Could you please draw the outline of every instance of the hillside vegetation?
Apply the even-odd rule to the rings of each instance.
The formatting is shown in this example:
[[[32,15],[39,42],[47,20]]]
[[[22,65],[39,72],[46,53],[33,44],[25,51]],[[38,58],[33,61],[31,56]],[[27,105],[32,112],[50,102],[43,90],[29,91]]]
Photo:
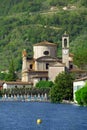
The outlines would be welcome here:
[[[33,55],[32,46],[34,44],[41,41],[46,40],[50,42],[54,42],[54,43],[58,44],[59,48],[58,49],[58,54],[61,58],[61,38],[64,32],[67,31],[70,36],[70,48],[71,52],[78,56],[80,53],[82,57],[86,56],[87,58],[87,53],[83,53],[86,52],[87,48],[87,1],[85,0],[34,0],[0,0],[0,71],[4,70],[8,70],[9,62],[11,58],[14,59],[15,67],[16,71],[21,70],[21,66],[22,58],[21,54],[23,49],[26,49],[28,53],[28,57]],[[74,61],[80,66],[80,58],[76,57]],[[87,60],[83,58],[82,59],[82,65],[87,64]]]

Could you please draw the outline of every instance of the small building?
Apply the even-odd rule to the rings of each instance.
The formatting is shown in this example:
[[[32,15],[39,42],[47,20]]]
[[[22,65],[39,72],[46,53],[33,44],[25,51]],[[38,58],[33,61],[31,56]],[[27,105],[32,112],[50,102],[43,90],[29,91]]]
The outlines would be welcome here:
[[[28,82],[12,82],[14,81],[10,82],[5,82],[7,81],[3,82],[2,87],[4,89],[9,89],[17,87],[15,88],[21,88],[26,87],[27,88],[32,87],[32,83]]]
[[[87,76],[79,79],[76,79],[73,83],[73,99],[75,103],[76,101],[75,96],[75,92],[83,87],[87,81]]]
[[[74,74],[75,74],[76,78],[77,79],[81,79],[82,77],[86,77],[87,75],[87,70],[83,70],[77,67],[72,67],[74,68],[69,71]]]

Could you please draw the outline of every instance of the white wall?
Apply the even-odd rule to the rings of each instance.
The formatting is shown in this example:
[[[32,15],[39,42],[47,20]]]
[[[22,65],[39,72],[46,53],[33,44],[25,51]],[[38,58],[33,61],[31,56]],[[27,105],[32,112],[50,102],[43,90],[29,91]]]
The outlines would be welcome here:
[[[74,81],[73,84],[73,98],[75,103],[76,101],[75,96],[75,92],[81,88],[85,85],[85,81]]]
[[[65,71],[65,67],[61,67],[63,66],[59,67],[49,67],[49,71],[48,74],[49,80],[53,81],[53,83],[55,79],[58,74]]]
[[[32,85],[30,84],[16,84],[16,81],[15,84],[4,83],[3,85],[3,89],[6,89],[10,88],[8,89],[15,88],[16,85],[17,87],[18,88],[23,88],[23,86],[28,87],[32,87]],[[5,86],[5,84],[6,84],[6,85]]]
[[[35,78],[34,77],[33,82],[34,88],[35,86],[40,80],[39,78]]]
[[[34,48],[34,58],[36,59],[40,57],[45,56],[44,53],[44,51],[49,51],[49,55],[48,53],[49,56],[56,57],[57,53],[57,47],[55,46],[34,46],[33,50]]]

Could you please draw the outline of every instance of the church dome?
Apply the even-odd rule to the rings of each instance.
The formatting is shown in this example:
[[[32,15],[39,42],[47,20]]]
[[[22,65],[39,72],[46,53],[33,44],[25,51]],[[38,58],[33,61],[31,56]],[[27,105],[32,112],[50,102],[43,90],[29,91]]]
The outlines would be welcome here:
[[[57,53],[57,44],[52,43],[45,41],[38,43],[33,46],[34,52],[34,58],[36,59],[41,57],[46,56],[56,57]]]
[[[56,46],[58,45],[47,41],[42,41],[42,42],[32,45],[35,46]]]

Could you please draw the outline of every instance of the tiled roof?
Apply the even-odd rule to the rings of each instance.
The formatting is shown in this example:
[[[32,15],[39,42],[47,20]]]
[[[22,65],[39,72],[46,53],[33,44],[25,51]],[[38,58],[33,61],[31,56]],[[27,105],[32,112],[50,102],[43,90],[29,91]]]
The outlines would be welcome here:
[[[76,69],[72,69],[69,71],[74,72],[82,72],[80,73],[84,72],[82,73],[87,72],[87,70]]]
[[[36,59],[37,61],[39,60],[48,61],[46,60],[51,61],[58,61],[60,60],[56,57],[47,56],[44,56],[40,57]]]
[[[63,34],[63,37],[69,37],[69,35],[67,34]]]
[[[28,72],[39,73],[47,73],[48,71],[47,70],[43,71],[35,70],[31,70]]]
[[[85,77],[84,77],[74,80],[77,82],[78,81],[82,81],[87,80],[87,76]]]
[[[47,41],[42,41],[44,42],[41,42],[33,45],[36,46],[57,46],[57,44],[51,43]]]
[[[66,32],[65,30],[65,34],[64,32],[63,36],[68,37],[69,36]]]
[[[32,83],[30,82],[20,82],[22,81],[18,82],[12,82],[14,81],[10,82],[3,82],[10,85],[32,85]]]
[[[65,63],[58,62],[53,65],[49,65],[52,67],[65,67]]]

